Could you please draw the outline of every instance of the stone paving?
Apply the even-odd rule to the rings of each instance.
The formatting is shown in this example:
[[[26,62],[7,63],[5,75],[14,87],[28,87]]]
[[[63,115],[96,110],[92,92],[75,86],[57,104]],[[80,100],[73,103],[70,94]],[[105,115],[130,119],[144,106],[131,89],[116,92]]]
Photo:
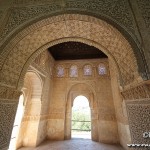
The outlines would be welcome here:
[[[104,144],[92,141],[93,140],[87,139],[70,139],[72,140],[58,141],[46,141],[44,142],[39,146],[35,148],[24,147],[19,149],[20,150],[124,150],[121,146],[117,145],[112,145]]]

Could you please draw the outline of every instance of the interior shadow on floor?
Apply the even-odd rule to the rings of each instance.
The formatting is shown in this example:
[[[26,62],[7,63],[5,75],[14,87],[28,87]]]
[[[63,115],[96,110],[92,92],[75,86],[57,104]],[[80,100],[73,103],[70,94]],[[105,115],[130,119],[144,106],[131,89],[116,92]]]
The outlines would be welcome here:
[[[70,140],[60,141],[44,141],[42,144],[35,148],[27,147],[23,147],[17,150],[125,150],[119,145],[115,145],[105,144],[97,142],[95,142],[89,139],[75,138],[74,138]]]

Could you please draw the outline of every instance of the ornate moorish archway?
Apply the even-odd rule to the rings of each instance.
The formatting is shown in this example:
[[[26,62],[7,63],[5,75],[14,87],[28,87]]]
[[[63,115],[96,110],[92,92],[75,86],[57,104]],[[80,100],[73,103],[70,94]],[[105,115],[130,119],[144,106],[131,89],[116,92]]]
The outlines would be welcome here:
[[[49,18],[38,22],[30,26],[22,31],[12,40],[10,42],[5,48],[5,60],[2,67],[0,74],[1,83],[5,85],[10,85],[13,87],[17,87],[22,70],[24,66],[27,62],[32,62],[31,57],[35,52],[40,50],[42,46],[48,43],[56,41],[55,45],[58,44],[57,40],[68,38],[80,38],[88,40],[93,41],[99,45],[105,48],[101,49],[105,54],[105,49],[114,57],[114,59],[118,65],[120,72],[120,77],[122,78],[121,85],[126,85],[130,84],[135,81],[139,78],[137,61],[132,48],[128,41],[127,41],[119,31],[110,25],[103,21],[90,16],[73,14],[65,14],[67,15],[62,15],[54,17]],[[86,43],[93,46],[93,42]],[[14,70],[11,66],[15,66]],[[7,72],[11,72],[11,78],[9,73]],[[11,49],[9,48],[11,44]]]
[[[106,22],[97,18],[85,15],[73,14],[65,14],[48,18],[35,23],[21,31],[12,39],[10,41],[4,49],[2,53],[3,57],[1,61],[0,82],[2,91],[0,96],[5,100],[8,96],[9,100],[1,102],[1,108],[4,112],[1,118],[0,123],[5,130],[3,123],[8,124],[11,131],[13,120],[14,116],[20,92],[19,92],[23,85],[23,80],[26,72],[29,65],[36,57],[39,54],[50,46],[67,41],[79,41],[89,45],[95,46],[109,56],[110,60],[114,61],[119,73],[119,82],[122,87],[126,88],[143,81],[138,71],[137,59],[130,44],[118,30]],[[10,131],[3,130],[3,134],[5,137],[1,142],[2,147],[7,147],[9,143]],[[5,106],[6,103],[12,107],[7,109],[6,110]],[[5,117],[7,114],[10,118],[6,121]],[[9,109],[9,114],[5,113]]]
[[[43,81],[39,74],[36,71],[32,70],[28,70],[25,76],[23,88],[23,92],[25,93],[25,110],[21,124],[18,138],[16,144],[16,148],[18,148],[23,145],[26,146],[34,146],[38,144],[38,132],[40,120],[36,119],[33,121],[27,118],[36,117],[40,117],[42,109],[42,95],[43,85]],[[34,128],[31,127],[34,126]]]

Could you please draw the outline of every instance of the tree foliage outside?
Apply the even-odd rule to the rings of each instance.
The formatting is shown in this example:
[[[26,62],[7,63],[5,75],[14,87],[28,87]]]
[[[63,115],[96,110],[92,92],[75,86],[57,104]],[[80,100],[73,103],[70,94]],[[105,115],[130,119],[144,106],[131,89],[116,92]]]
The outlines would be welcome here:
[[[80,132],[83,131],[88,131],[86,132],[91,131],[91,118],[89,114],[89,113],[84,112],[80,111],[73,111],[72,114],[72,130],[75,129],[77,129],[75,130]]]

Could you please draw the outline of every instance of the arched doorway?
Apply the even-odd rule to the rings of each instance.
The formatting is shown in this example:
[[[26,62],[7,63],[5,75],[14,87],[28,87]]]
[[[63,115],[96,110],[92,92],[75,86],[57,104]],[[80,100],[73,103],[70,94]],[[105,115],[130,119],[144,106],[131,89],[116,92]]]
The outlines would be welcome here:
[[[91,87],[84,83],[78,83],[80,84],[76,84],[71,87],[68,93],[68,98],[66,106],[65,128],[65,139],[71,139],[71,130],[72,124],[71,126],[72,120],[71,122],[72,116],[72,111],[73,103],[76,97],[78,97],[80,95],[85,96],[88,101],[90,109],[91,115],[91,139],[94,141],[99,141],[98,132],[98,117],[97,104],[96,97],[95,93]]]
[[[89,105],[89,103],[88,99],[84,96],[80,95],[81,96],[77,96],[74,100],[73,102],[72,113],[72,121],[71,119],[72,123],[71,134],[71,138],[76,138],[91,139],[91,113]]]
[[[62,16],[57,16],[52,19],[47,19],[43,21],[37,23],[39,26],[34,25],[25,30],[21,32],[10,42],[4,50],[6,50],[6,57],[4,60],[0,74],[1,82],[3,85],[7,85],[11,87],[15,88],[19,90],[23,87],[23,79],[29,65],[36,56],[40,53],[45,50],[50,46],[66,41],[79,41],[91,45],[95,46],[105,52],[109,56],[110,62],[113,60],[115,65],[119,71],[118,71],[120,79],[119,81],[120,85],[125,86],[132,84],[136,81],[138,82],[142,80],[138,72],[138,67],[135,55],[134,56],[133,50],[131,46],[127,40],[121,35],[119,31],[118,31],[110,25],[103,21],[89,16],[69,14],[66,14]],[[65,137],[70,137],[70,131],[67,131]],[[17,69],[13,69],[13,65],[17,67]],[[69,109],[65,111],[70,114]],[[66,32],[66,27],[68,27],[68,32]],[[93,136],[96,140],[98,136]],[[64,21],[63,17],[68,18]],[[6,120],[6,121],[10,123],[10,120]],[[7,133],[7,140],[9,136]],[[102,38],[105,36],[106,34],[106,38]],[[37,40],[37,43],[33,42]]]
[[[136,79],[139,78],[137,59],[130,44],[118,30],[109,24],[104,21],[90,16],[75,14],[64,14],[66,15],[61,15],[54,17],[49,18],[38,22],[32,25],[28,28],[22,31],[12,40],[16,42],[10,42],[10,45],[12,45],[13,49],[9,49],[9,43],[4,50],[9,51],[9,56],[11,57],[6,56],[6,60],[3,65],[1,72],[2,81],[6,84],[10,85],[15,86],[19,89],[23,85],[22,81],[24,77],[28,67],[32,61],[36,58],[39,53],[44,51],[49,47],[54,45],[60,43],[67,41],[79,41],[96,47],[101,50],[110,58],[114,61],[119,70],[119,75],[121,79],[120,81],[122,85],[127,85],[131,83]],[[18,79],[14,78],[11,83],[7,78],[9,78],[9,74],[7,72],[8,65],[17,64],[18,61]],[[16,74],[16,70],[9,68],[12,74]],[[36,40],[38,44],[33,45],[32,42]],[[26,54],[24,59],[19,59],[21,58],[17,56],[24,56]],[[18,55],[15,55],[15,53],[19,48]],[[106,38],[102,38],[106,33]],[[66,27],[67,25],[68,32],[66,32]],[[67,18],[64,23],[64,17]],[[121,50],[124,52],[122,56]],[[130,66],[128,66],[128,62],[130,62]]]
[[[18,148],[22,146],[36,146],[37,142],[38,135],[39,121],[39,120],[34,121],[30,121],[30,118],[36,116],[40,116],[41,112],[41,104],[42,88],[42,84],[43,84],[39,74],[36,72],[32,71],[28,71],[25,76],[23,90],[25,94],[24,111],[24,113],[22,121],[20,120],[21,125],[20,128],[18,135],[18,138],[16,142],[16,148]]]

